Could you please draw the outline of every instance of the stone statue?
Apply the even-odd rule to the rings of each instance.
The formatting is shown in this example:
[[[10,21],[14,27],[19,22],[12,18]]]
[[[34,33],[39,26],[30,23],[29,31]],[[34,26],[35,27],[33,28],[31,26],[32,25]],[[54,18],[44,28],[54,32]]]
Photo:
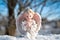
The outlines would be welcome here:
[[[40,14],[39,14],[35,12],[30,9],[26,8],[28,9],[26,9],[20,14],[19,15],[16,20],[16,27],[19,32],[20,36],[26,36],[30,39],[35,40],[35,39],[37,35],[39,30],[40,30],[41,26],[41,18]]]

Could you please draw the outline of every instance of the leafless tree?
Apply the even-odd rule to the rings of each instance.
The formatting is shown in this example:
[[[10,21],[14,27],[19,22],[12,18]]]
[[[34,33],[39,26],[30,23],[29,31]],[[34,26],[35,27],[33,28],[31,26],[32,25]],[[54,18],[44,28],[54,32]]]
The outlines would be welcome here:
[[[15,22],[14,11],[15,5],[16,7],[17,0],[7,0],[8,11],[9,15],[8,13],[8,18],[9,22],[8,20],[8,26],[6,32],[7,30],[6,34],[10,35],[14,35],[16,27]]]

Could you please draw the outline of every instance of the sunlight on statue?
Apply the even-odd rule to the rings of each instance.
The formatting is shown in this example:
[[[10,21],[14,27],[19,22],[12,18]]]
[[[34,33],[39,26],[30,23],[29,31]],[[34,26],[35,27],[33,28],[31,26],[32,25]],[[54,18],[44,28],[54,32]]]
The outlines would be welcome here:
[[[26,9],[20,14],[19,15],[16,20],[16,27],[19,32],[20,36],[27,36],[29,39],[34,40],[35,40],[35,39],[37,35],[39,30],[40,30],[41,26],[41,18],[40,14],[37,13],[28,8]]]

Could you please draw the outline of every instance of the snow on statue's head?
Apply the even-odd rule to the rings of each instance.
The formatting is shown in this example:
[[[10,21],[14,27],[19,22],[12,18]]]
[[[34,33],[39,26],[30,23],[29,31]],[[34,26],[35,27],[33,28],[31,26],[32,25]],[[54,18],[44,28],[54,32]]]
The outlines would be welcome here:
[[[41,16],[37,13],[28,8],[27,8],[22,12],[20,13],[16,20],[16,27],[19,32],[20,35],[23,36],[21,35],[26,36],[30,39],[35,40],[36,35],[37,36],[39,29],[40,31],[41,23]]]

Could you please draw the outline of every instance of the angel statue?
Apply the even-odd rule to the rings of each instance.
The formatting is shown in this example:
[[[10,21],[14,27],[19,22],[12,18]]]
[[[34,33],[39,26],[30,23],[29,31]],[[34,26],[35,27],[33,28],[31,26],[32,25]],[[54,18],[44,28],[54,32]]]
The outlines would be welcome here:
[[[27,8],[22,12],[20,13],[16,20],[16,27],[19,32],[19,35],[22,36],[26,36],[28,39],[35,40],[38,33],[41,27],[41,18],[40,14],[37,13],[32,10],[32,9]]]

